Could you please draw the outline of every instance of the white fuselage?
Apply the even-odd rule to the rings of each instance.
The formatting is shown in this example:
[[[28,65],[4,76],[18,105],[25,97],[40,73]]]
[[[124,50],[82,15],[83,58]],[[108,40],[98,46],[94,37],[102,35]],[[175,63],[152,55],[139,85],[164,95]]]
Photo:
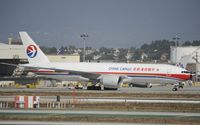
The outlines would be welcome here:
[[[185,81],[189,79],[190,79],[190,74],[182,72],[187,70],[172,65],[164,64],[143,64],[135,63],[131,64],[123,63],[66,63],[52,62],[54,63],[42,64],[43,63],[37,64],[27,64],[35,67],[39,67],[56,69],[65,70],[70,70],[74,71],[91,73],[103,75],[118,75],[122,76],[123,75],[128,77],[123,81],[127,82],[136,83],[158,83],[162,84],[171,83],[176,83],[181,81]]]

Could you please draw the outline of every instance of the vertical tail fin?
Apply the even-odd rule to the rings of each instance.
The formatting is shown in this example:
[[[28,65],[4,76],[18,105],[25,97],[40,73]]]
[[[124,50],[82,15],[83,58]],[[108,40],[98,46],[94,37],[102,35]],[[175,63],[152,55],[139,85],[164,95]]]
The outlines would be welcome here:
[[[47,57],[41,50],[38,45],[34,42],[26,32],[19,32],[22,42],[25,48],[25,54],[27,57],[30,64],[39,63],[49,63],[49,61]]]

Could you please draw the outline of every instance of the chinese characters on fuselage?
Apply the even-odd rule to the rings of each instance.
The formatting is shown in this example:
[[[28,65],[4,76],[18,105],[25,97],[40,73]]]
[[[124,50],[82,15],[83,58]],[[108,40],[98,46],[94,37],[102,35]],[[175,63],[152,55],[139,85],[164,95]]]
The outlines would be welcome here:
[[[159,71],[159,68],[143,67],[133,67],[135,68],[129,67],[109,67],[108,70],[111,71],[141,71],[150,72]]]

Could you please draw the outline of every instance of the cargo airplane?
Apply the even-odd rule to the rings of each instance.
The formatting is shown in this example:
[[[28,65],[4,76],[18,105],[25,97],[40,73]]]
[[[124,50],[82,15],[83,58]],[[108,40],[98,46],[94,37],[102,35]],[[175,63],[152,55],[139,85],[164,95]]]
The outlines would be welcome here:
[[[106,89],[111,89],[116,90],[121,87],[122,83],[134,83],[155,84],[153,83],[160,84],[177,84],[191,79],[191,75],[186,69],[178,67],[173,65],[165,64],[149,64],[129,63],[131,64],[125,63],[88,63],[84,62],[78,63],[56,62],[50,62],[45,54],[41,50],[38,45],[34,42],[26,32],[19,32],[21,38],[25,49],[25,53],[28,59],[29,64],[22,64],[18,65],[27,68],[35,69],[31,71],[36,73],[36,74],[45,76],[48,78],[59,80],[74,80],[93,81],[94,85],[98,83]],[[175,86],[172,90],[177,90],[179,86]]]

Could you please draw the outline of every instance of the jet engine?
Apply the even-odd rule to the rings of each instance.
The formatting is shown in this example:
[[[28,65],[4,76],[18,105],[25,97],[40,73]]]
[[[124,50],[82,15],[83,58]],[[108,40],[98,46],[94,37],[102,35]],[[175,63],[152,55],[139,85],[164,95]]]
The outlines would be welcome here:
[[[134,87],[147,88],[151,88],[152,86],[152,84],[150,83],[129,83],[129,87]]]
[[[106,75],[101,78],[101,82],[103,85],[105,90],[116,90],[120,87],[121,87],[122,82],[123,78],[121,76],[111,75]]]

